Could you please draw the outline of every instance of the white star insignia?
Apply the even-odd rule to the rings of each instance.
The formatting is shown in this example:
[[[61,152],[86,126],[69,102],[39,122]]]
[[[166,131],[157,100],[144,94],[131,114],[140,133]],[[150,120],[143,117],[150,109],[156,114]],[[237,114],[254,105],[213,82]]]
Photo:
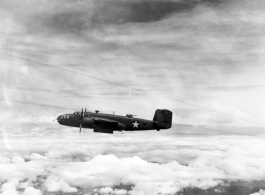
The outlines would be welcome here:
[[[133,123],[131,124],[133,124],[133,128],[138,128],[139,123],[136,121]]]

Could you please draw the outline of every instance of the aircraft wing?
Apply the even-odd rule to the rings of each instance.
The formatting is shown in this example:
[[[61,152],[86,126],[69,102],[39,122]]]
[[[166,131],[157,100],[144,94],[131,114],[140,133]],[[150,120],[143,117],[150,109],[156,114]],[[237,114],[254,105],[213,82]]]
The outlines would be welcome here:
[[[113,134],[113,130],[105,129],[94,129],[94,132],[99,133],[104,133]]]
[[[95,118],[93,119],[95,124],[97,127],[97,129],[114,129],[118,126],[118,122],[116,121],[103,118]]]

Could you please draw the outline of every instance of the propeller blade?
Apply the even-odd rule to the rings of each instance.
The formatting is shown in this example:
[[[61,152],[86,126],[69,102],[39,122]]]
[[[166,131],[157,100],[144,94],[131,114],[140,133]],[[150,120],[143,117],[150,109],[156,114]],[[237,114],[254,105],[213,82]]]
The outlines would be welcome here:
[[[84,113],[83,112],[83,107],[81,111],[80,122],[80,131],[79,131],[81,134],[82,127],[83,117]]]
[[[86,107],[85,109],[85,114],[86,112]]]
[[[82,107],[81,116],[81,124],[83,120],[83,109]]]

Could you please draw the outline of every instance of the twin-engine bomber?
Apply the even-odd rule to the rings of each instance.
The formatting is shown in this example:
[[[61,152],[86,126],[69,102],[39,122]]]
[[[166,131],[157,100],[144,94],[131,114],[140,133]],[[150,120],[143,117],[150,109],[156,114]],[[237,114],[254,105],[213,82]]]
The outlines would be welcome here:
[[[58,124],[74,127],[79,127],[81,132],[82,128],[89,128],[94,129],[94,132],[99,133],[108,133],[113,134],[113,131],[135,131],[152,130],[156,130],[158,131],[162,129],[167,129],[171,128],[172,122],[172,113],[170,110],[162,109],[157,109],[154,115],[153,120],[149,120],[138,118],[134,118],[135,115],[129,114],[125,116],[110,114],[101,113],[96,109],[95,113],[84,111],[83,112],[83,108],[81,112],[75,112],[72,114],[64,114],[57,117]]]

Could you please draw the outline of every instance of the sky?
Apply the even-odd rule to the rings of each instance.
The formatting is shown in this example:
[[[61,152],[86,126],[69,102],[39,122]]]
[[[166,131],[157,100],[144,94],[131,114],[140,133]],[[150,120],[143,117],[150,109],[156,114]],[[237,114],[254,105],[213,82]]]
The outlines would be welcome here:
[[[1,70],[1,100],[0,104],[2,109],[1,118],[14,114],[19,110],[19,117],[39,117],[43,116],[54,117],[66,111],[80,110],[85,107],[92,111],[96,109],[111,113],[113,111],[122,114],[131,113],[151,119],[156,108],[166,108],[172,110],[175,115],[175,123],[198,125],[259,126],[263,124],[264,118],[264,56],[264,34],[264,2],[242,0],[224,1],[197,0],[183,1],[179,0],[165,1],[127,1],[123,0],[111,1],[63,1],[48,1],[36,2],[31,0],[20,2],[12,1],[1,1],[1,36],[0,40]],[[218,114],[211,111],[223,113]]]
[[[3,170],[15,170],[13,175],[8,172],[0,177],[2,184],[0,192],[17,194],[18,186],[24,186],[24,194],[41,193],[40,189],[33,185],[37,175],[44,177],[43,185],[50,191],[77,191],[81,188],[103,190],[102,193],[125,193],[114,188],[120,181],[136,186],[129,194],[173,194],[187,187],[195,187],[205,188],[219,185],[225,179],[264,179],[265,175],[263,147],[265,106],[264,51],[265,1],[235,0],[99,0],[32,1],[0,0],[0,111],[1,146],[0,155]],[[173,113],[173,128],[160,134],[156,132],[143,132],[135,134],[125,132],[123,136],[118,133],[111,136],[92,134],[90,130],[85,130],[83,137],[79,136],[78,129],[66,128],[52,121],[60,114],[81,111],[82,108],[123,115],[131,113],[141,118],[152,119],[156,109],[170,109]],[[83,174],[83,170],[95,165],[99,168]],[[154,170],[165,174],[163,181],[158,178]],[[121,172],[112,173],[111,167],[122,167]],[[200,170],[209,171],[208,176],[201,178]],[[234,162],[239,163],[238,174],[234,170]],[[148,145],[144,144],[149,137],[153,138]],[[205,137],[211,137],[209,144],[204,141]],[[147,181],[146,186],[134,181]],[[36,168],[26,172],[32,164]],[[100,167],[106,167],[104,171],[100,172]],[[129,176],[124,176],[122,172],[127,172]],[[93,179],[102,185],[94,184]],[[60,141],[60,135],[66,139]],[[75,178],[74,172],[80,172]],[[214,156],[220,161],[213,161]],[[107,174],[106,178],[99,174]],[[84,175],[89,175],[87,181]],[[164,146],[161,142],[169,144]]]

